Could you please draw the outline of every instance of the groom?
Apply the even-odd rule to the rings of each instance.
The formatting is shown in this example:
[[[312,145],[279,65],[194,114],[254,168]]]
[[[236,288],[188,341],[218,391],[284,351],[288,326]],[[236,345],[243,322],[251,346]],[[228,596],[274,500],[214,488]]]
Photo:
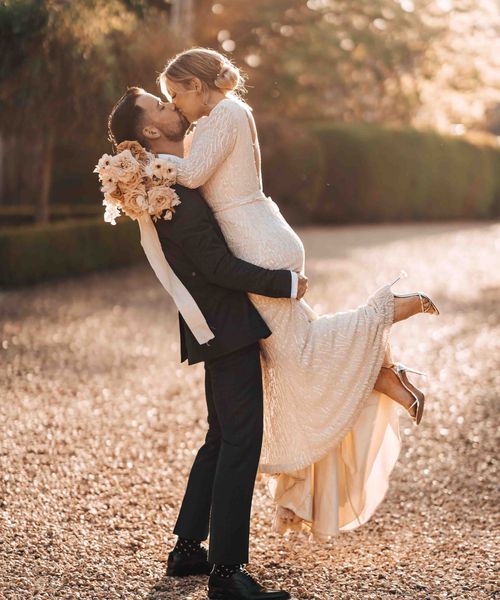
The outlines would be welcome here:
[[[252,497],[261,449],[263,430],[263,396],[259,340],[272,334],[248,298],[246,292],[278,298],[302,298],[307,288],[307,278],[287,270],[266,270],[236,258],[230,253],[221,231],[210,209],[198,192],[176,184],[175,189],[181,201],[171,221],[157,219],[155,226],[167,261],[198,305],[215,337],[208,343],[199,345],[180,314],[181,360],[190,363],[205,362],[205,389],[208,412],[208,431],[191,469],[186,490],[174,531],[179,537],[168,558],[167,576],[210,574],[207,597],[216,599],[269,600],[291,598],[286,591],[265,589],[242,567],[248,562],[249,532]],[[165,103],[142,89],[134,87],[128,89],[114,107],[109,119],[110,139],[117,144],[125,140],[135,140],[154,153],[183,155],[183,138],[189,124],[171,103]],[[210,535],[208,554],[200,542],[206,539]]]

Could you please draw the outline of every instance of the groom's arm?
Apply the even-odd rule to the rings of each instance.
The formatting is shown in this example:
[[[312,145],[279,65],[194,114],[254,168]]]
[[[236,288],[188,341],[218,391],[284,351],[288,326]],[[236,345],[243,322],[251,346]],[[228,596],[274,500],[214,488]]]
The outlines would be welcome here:
[[[177,209],[171,221],[157,221],[160,237],[166,237],[178,245],[199,271],[210,283],[223,287],[276,298],[288,298],[297,296],[298,275],[288,270],[270,270],[262,268],[237,258],[231,254],[225,242],[220,236],[209,209],[201,197],[193,202],[182,203],[181,195],[181,204]],[[197,192],[185,192],[198,195]]]

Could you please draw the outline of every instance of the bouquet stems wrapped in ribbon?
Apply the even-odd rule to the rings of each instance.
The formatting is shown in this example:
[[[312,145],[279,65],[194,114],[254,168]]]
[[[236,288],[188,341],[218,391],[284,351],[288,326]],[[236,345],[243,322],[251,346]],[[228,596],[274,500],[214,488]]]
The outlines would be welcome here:
[[[104,220],[115,226],[115,219],[123,214],[138,222],[141,236],[141,244],[152,268],[163,287],[173,299],[177,307],[199,344],[204,344],[213,339],[214,335],[194,299],[167,262],[154,223],[160,218],[171,220],[176,208],[180,203],[179,197],[172,186],[176,181],[176,166],[166,159],[156,157],[134,141],[125,141],[117,146],[117,153],[113,155],[103,154],[93,172],[98,173],[104,195],[103,205],[105,206]]]

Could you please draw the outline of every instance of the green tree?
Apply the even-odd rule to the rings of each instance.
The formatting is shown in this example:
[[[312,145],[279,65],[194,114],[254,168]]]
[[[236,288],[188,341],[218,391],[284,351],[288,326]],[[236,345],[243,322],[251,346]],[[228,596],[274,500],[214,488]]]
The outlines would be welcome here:
[[[251,75],[252,87],[250,91],[252,101],[275,113],[304,118],[331,117],[347,121],[362,120],[398,123],[408,120],[418,105],[418,78],[432,76],[432,66],[429,57],[429,44],[441,31],[441,27],[432,25],[422,17],[422,11],[412,10],[410,0],[399,4],[391,0],[280,0],[259,0],[249,3],[240,0],[214,3],[201,0],[204,8],[198,10],[199,19],[196,36],[201,43],[224,50],[235,58]]]
[[[20,148],[19,158],[29,157],[30,175],[38,180],[37,222],[49,221],[49,202],[54,165],[54,152],[57,140],[72,139],[76,145],[89,137],[104,140],[106,118],[113,103],[128,84],[154,85],[156,74],[167,58],[178,46],[175,35],[168,33],[168,5],[160,1],[122,0],[0,0],[0,130],[4,135],[15,136]]]

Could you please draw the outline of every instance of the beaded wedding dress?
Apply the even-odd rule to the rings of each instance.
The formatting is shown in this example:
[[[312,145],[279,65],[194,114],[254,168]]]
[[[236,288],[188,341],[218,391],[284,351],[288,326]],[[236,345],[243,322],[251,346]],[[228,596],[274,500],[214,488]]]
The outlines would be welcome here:
[[[261,341],[264,393],[264,435],[259,470],[267,478],[267,487],[276,505],[273,529],[281,533],[291,530],[308,530],[317,541],[327,540],[342,530],[352,529],[367,521],[385,495],[390,475],[400,452],[399,420],[396,402],[372,389],[385,358],[390,360],[388,339],[394,312],[394,298],[388,283],[372,294],[365,303],[354,310],[319,316],[302,300],[269,298],[253,294],[249,297],[272,331],[272,336]],[[304,248],[300,239],[284,219],[277,206],[262,190],[259,144],[251,109],[238,99],[228,97],[217,104],[208,115],[198,121],[187,158],[168,156],[178,166],[177,182],[189,188],[199,188],[213,211],[232,253],[242,259],[265,268],[304,271]]]

